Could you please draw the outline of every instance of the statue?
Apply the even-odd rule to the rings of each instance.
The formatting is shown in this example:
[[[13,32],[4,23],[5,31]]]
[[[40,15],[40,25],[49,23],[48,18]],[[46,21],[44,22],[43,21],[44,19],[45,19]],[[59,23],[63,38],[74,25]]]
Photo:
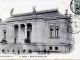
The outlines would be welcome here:
[[[12,8],[10,12],[10,15],[13,16],[13,14],[14,8]]]
[[[33,14],[36,14],[36,9],[34,5],[33,8]]]

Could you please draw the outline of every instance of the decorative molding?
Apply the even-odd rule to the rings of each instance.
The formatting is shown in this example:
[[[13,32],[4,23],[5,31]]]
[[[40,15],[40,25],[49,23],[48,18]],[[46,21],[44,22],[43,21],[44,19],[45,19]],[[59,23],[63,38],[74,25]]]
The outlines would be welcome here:
[[[58,12],[58,9],[49,9],[49,10],[37,11],[36,10],[36,14],[39,14],[52,12]],[[11,17],[18,17],[25,16],[34,15],[33,12],[28,12],[30,13],[25,13],[19,14],[15,14]]]

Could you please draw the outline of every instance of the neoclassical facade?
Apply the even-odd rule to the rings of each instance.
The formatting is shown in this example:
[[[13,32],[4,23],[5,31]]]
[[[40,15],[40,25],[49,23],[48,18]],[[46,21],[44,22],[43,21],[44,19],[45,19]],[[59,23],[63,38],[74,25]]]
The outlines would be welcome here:
[[[14,14],[10,17],[5,20],[6,21],[0,22],[0,40],[1,42],[4,38],[6,40],[8,44],[22,44],[23,48],[24,49],[28,49],[27,46],[29,46],[25,44],[27,44],[25,41],[25,39],[29,39],[30,43],[28,44],[35,46],[35,50],[36,48],[36,46],[40,48],[40,50],[44,49],[45,48],[46,50],[60,52],[65,52],[63,53],[69,52],[71,51],[73,46],[72,39],[72,34],[67,31],[67,25],[66,21],[67,23],[69,19],[70,20],[68,15],[67,14],[67,13],[64,15],[59,12],[58,9],[50,9],[52,10],[37,11],[34,10],[33,12],[20,14]],[[30,46],[29,47],[30,49]]]

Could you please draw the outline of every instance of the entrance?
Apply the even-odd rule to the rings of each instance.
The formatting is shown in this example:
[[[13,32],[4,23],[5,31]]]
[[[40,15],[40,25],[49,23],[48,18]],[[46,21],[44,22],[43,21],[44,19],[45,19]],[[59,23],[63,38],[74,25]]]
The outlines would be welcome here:
[[[27,31],[27,38],[30,39],[30,31]]]
[[[30,41],[31,40],[31,36],[32,28],[32,24],[30,23],[28,23],[27,28],[27,37]]]
[[[16,38],[14,38],[14,44],[16,44]]]
[[[18,25],[14,25],[14,44],[16,44],[18,40]]]

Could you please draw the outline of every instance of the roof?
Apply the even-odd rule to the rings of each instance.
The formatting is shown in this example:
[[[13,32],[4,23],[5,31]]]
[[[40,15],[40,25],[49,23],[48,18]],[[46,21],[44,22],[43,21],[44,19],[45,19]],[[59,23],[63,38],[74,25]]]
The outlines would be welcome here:
[[[36,11],[36,14],[41,14],[53,12],[58,12],[58,9],[52,9],[48,10]],[[19,14],[15,14],[11,17],[17,17],[26,16],[33,15],[33,12],[28,12],[30,13],[23,13]]]
[[[64,19],[68,18],[69,17],[65,17],[67,16],[62,14],[57,10],[59,9],[50,9],[48,10],[36,11],[35,15],[33,12],[25,13],[17,14],[13,14],[10,18],[6,19],[5,23],[6,22],[10,22],[15,21],[19,20],[17,21],[22,20],[32,20],[36,18],[38,19],[36,20],[40,19],[47,20],[51,20]]]

